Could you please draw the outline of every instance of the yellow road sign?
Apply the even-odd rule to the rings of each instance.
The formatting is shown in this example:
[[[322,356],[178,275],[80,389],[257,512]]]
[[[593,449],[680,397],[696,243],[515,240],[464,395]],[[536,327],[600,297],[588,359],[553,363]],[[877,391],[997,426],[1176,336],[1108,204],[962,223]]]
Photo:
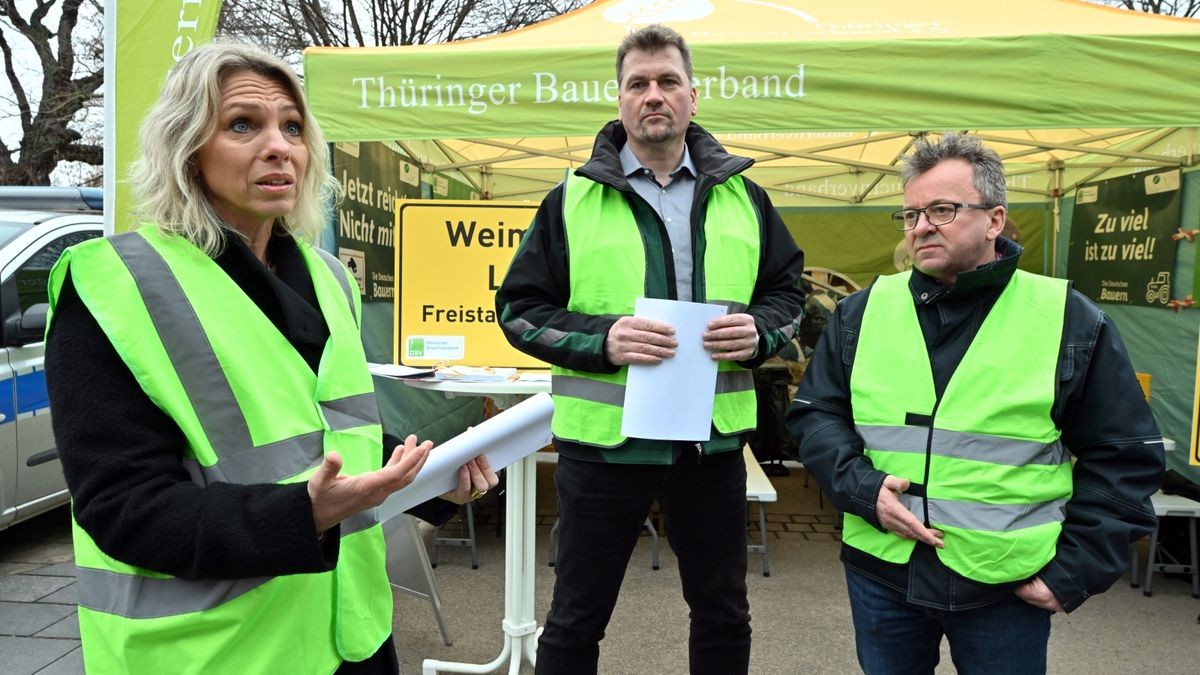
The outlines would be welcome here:
[[[538,205],[524,202],[437,200],[396,200],[396,263],[395,362],[412,366],[427,366],[442,362],[473,366],[544,368],[548,365],[511,347],[497,325],[494,297]]]

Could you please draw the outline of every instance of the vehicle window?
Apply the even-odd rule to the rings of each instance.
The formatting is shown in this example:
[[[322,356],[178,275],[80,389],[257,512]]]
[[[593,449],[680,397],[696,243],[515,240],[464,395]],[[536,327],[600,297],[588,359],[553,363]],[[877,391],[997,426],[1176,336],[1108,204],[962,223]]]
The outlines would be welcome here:
[[[0,221],[0,247],[17,235],[29,229],[32,225],[31,223],[17,222]]]
[[[48,302],[47,285],[51,269],[67,247],[101,236],[99,231],[84,231],[71,233],[60,237],[38,251],[18,269],[14,275],[18,294],[20,309],[22,313],[35,304]]]

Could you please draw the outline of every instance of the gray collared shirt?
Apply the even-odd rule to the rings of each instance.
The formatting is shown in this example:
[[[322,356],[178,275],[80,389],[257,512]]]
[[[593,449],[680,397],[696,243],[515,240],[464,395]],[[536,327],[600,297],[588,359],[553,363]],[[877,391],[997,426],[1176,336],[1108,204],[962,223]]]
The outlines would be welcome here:
[[[697,172],[686,145],[681,162],[670,175],[671,179],[666,188],[659,185],[652,170],[644,167],[626,143],[620,151],[619,156],[623,172],[636,192],[653,208],[664,224],[669,237],[674,265],[678,300],[691,302],[693,265],[692,232],[690,220]]]

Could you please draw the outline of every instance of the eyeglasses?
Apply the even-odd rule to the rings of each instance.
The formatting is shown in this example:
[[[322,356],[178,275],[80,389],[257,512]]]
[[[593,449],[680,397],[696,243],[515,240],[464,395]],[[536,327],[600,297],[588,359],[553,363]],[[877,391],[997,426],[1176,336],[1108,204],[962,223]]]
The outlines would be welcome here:
[[[917,225],[920,215],[924,213],[929,224],[938,227],[954,222],[958,209],[964,208],[990,210],[997,205],[947,202],[938,202],[923,208],[907,209],[899,210],[891,214],[892,223],[900,230],[904,231],[914,229]]]

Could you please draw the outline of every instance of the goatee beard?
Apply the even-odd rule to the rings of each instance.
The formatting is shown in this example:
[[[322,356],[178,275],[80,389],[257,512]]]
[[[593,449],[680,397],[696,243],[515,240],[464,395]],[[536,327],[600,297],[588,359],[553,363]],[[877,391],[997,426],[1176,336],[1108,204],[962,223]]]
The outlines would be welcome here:
[[[649,127],[642,125],[638,128],[641,132],[642,140],[649,143],[660,143],[673,137],[675,129],[675,125],[671,123],[665,126]]]

